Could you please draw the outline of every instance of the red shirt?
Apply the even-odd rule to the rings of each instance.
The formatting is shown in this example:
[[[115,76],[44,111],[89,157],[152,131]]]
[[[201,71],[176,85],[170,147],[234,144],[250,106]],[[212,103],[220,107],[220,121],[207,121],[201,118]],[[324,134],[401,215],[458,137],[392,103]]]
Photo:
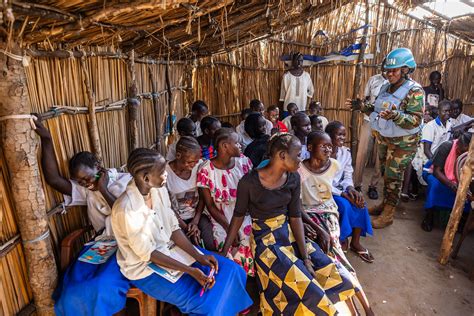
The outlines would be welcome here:
[[[288,130],[285,124],[281,123],[283,122],[278,120],[276,124],[276,125],[273,126],[273,128],[278,128],[279,132],[282,133],[287,133],[288,131]]]

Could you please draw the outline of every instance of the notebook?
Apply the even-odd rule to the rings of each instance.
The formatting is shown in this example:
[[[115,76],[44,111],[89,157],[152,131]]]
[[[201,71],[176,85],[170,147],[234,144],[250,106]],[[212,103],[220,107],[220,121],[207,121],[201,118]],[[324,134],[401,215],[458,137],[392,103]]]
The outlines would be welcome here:
[[[93,245],[89,249],[78,258],[78,260],[84,262],[92,264],[100,264],[104,263],[116,252],[117,248],[117,244],[116,240],[112,239],[104,239],[94,242]]]
[[[172,283],[176,283],[181,277],[185,273],[180,271],[168,268],[162,267],[153,263],[149,263],[148,266],[150,268],[159,275]],[[190,267],[196,260],[182,249],[175,245],[170,246],[170,257]],[[201,254],[203,253],[195,247],[196,250]]]

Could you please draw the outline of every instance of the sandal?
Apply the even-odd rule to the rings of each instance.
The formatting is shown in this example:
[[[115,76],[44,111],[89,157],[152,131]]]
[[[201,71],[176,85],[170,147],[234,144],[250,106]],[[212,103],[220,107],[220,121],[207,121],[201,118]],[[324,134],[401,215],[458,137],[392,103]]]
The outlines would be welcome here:
[[[400,197],[403,202],[408,202],[410,199],[409,195],[405,193],[401,193]]]
[[[410,193],[409,195],[409,199],[413,201],[416,201],[418,197],[418,194]]]
[[[350,250],[357,254],[362,260],[368,263],[372,263],[374,262],[374,258],[368,249],[360,250],[358,250],[352,247],[350,247]]]

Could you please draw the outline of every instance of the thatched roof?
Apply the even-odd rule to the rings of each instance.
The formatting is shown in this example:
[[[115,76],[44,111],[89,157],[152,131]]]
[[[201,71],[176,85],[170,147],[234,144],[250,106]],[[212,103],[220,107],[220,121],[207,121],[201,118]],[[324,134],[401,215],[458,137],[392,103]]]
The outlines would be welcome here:
[[[234,47],[262,37],[274,34],[322,15],[350,1],[347,0],[217,0],[188,0],[132,1],[128,3],[121,1],[83,1],[73,0],[51,1],[43,0],[27,2],[12,0],[12,10],[15,21],[14,25],[26,45],[39,44],[47,49],[59,47],[66,49],[74,49],[80,46],[104,46],[120,48],[124,51],[135,49],[138,55],[146,55],[151,56],[164,55],[171,51],[175,57],[184,56],[205,55]]]

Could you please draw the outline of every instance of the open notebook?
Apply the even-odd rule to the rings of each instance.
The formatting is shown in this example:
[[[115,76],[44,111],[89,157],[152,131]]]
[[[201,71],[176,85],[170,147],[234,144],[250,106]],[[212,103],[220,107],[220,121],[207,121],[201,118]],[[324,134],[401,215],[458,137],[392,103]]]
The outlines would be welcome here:
[[[148,266],[156,273],[172,283],[176,283],[184,273],[180,271],[168,268],[162,267],[153,263],[149,263]],[[188,266],[192,265],[196,260],[182,249],[175,245],[172,245],[170,249],[170,257]],[[202,253],[199,249],[195,248],[198,252],[202,254]]]
[[[84,253],[77,260],[84,262],[92,264],[101,264],[105,262],[116,252],[117,248],[117,244],[116,240],[112,239],[100,239],[102,240],[95,241],[93,245]]]

